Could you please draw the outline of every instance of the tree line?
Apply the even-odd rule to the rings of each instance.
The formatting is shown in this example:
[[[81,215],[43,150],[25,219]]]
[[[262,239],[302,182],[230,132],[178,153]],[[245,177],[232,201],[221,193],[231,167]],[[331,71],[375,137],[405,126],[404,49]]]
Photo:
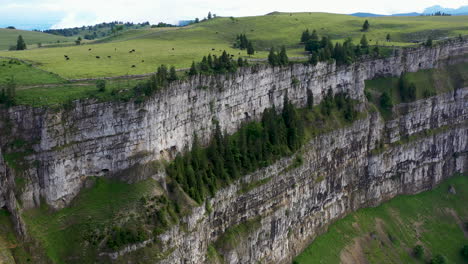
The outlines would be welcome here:
[[[177,182],[186,193],[200,205],[206,197],[214,195],[219,188],[227,185],[241,176],[252,172],[269,165],[280,158],[286,156],[291,155],[301,148],[305,141],[305,117],[308,111],[313,111],[312,107],[313,103],[311,92],[308,92],[308,109],[297,109],[289,100],[287,94],[284,98],[283,109],[280,111],[273,107],[265,110],[262,115],[261,121],[252,121],[241,126],[237,132],[231,135],[222,132],[218,122],[216,122],[213,136],[207,147],[202,147],[195,134],[191,149],[183,154],[178,154],[174,160],[167,167],[167,174]],[[351,121],[357,119],[357,113],[354,109],[355,103],[345,93],[333,96],[330,89],[319,107],[325,122],[335,108],[344,115],[346,120]]]
[[[136,29],[145,27],[150,25],[150,22],[137,23],[117,21],[112,22],[108,23],[105,22],[91,26],[86,26],[70,28],[58,29],[54,29],[44,30],[43,32],[48,34],[59,35],[67,37],[75,36],[80,35],[85,39],[91,40],[102,37],[108,36],[114,33],[116,27],[120,26],[124,29]]]
[[[286,96],[281,114],[277,114],[275,107],[264,110],[261,122],[251,122],[241,127],[235,134],[231,135],[222,132],[217,122],[212,140],[206,148],[202,148],[195,134],[191,150],[183,155],[179,154],[167,168],[168,175],[178,183],[186,193],[198,203],[202,203],[207,196],[214,195],[217,190],[243,175],[270,164],[278,158],[296,151],[302,144],[304,137],[304,130],[302,121],[297,110]]]
[[[239,57],[236,62],[233,58],[234,56],[229,54],[225,51],[223,51],[222,55],[218,57],[219,56],[209,54],[208,56],[204,56],[200,62],[193,61],[189,71],[187,75],[191,76],[199,74],[219,74],[232,72],[236,72],[238,67],[248,66],[248,61]]]
[[[234,47],[243,50],[247,49],[247,54],[249,55],[253,55],[255,51],[253,46],[252,41],[248,40],[247,36],[244,34],[240,34],[236,36],[236,42],[234,43]]]
[[[369,43],[365,34],[361,37],[360,44],[355,45],[350,37],[342,43],[336,42],[334,46],[330,38],[326,36],[319,37],[316,30],[313,30],[311,34],[307,28],[302,34],[300,40],[305,46],[305,50],[310,53],[310,57],[309,62],[315,65],[320,61],[327,61],[332,59],[336,61],[337,64],[349,64],[355,61],[360,56],[369,54],[375,56],[380,56],[380,50],[378,46],[376,46],[371,50]]]

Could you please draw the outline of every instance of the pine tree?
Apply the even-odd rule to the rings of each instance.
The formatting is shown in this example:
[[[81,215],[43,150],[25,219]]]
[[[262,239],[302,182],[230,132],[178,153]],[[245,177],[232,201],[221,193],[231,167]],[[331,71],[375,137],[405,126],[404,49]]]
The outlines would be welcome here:
[[[390,34],[387,34],[386,39],[387,42],[390,42],[391,38]]]
[[[319,60],[317,53],[318,52],[312,52],[312,54],[311,54],[309,62],[313,65],[315,66],[315,64],[316,66]]]
[[[270,50],[268,57],[268,61],[270,65],[274,66],[278,66],[279,65],[279,61],[278,56],[276,53],[274,48],[272,47]]]
[[[22,36],[23,35],[19,35],[17,41],[16,50],[25,50],[26,48],[26,44]]]
[[[197,68],[195,62],[192,62],[191,69],[190,67],[189,74],[190,76],[197,75],[198,73]]]
[[[383,92],[380,98],[380,104],[383,109],[388,110],[392,110],[390,109],[394,106],[393,105],[390,95],[385,91],[386,92]]]
[[[254,52],[255,52],[251,41],[249,41],[247,45],[247,53],[249,56],[254,54]]]
[[[170,81],[174,81],[178,79],[178,78],[175,67],[173,66],[171,66],[169,75],[169,79]]]
[[[212,15],[211,12],[209,12],[207,17],[208,19],[212,19]]]
[[[310,36],[310,39],[313,40],[318,41],[319,39],[316,29],[315,31],[315,28]]]
[[[285,46],[282,46],[281,50],[279,54],[279,64],[282,65],[287,65],[289,62],[288,56],[287,55]]]
[[[364,49],[368,49],[369,47],[369,45],[365,34],[364,34],[361,39],[360,42],[361,47]]]
[[[308,29],[304,31],[303,32],[301,37],[301,41],[299,42],[303,43],[306,43],[310,38],[310,33]]]
[[[370,27],[370,25],[368,21],[369,20],[365,20],[365,21],[362,27],[362,31],[368,31]]]

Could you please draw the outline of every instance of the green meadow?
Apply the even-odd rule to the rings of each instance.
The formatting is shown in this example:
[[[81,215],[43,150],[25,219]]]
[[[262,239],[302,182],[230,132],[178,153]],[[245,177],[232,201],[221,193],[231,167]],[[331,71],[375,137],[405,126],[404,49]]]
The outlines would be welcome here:
[[[465,229],[468,218],[468,208],[466,204],[468,197],[468,175],[459,175],[444,182],[440,186],[433,190],[414,195],[399,196],[375,208],[368,208],[359,210],[334,223],[329,227],[327,232],[316,239],[292,263],[304,264],[361,263],[429,263],[436,254],[442,254],[448,259],[448,263],[467,263],[467,260],[462,258],[461,250],[464,245],[468,245],[468,233]],[[422,245],[424,249],[424,256],[420,258],[414,257],[413,250],[416,245]],[[449,185],[453,185],[456,191],[456,195],[448,193]]]
[[[22,30],[10,29],[6,29],[0,28],[0,50],[7,50],[10,46],[15,45],[16,47],[16,42],[19,35],[22,35],[29,49],[33,48],[37,48],[39,42],[44,45],[51,43],[57,43],[57,41],[64,42],[69,42],[75,39],[62,36],[53,35],[40,32]]]
[[[341,41],[349,37],[358,42],[362,35],[361,28],[365,19],[346,15],[322,13],[275,13],[269,15],[237,18],[221,17],[182,28],[129,30],[120,34],[85,45],[37,49],[22,51],[0,52],[0,56],[15,57],[31,61],[40,68],[57,74],[66,79],[86,78],[148,73],[153,72],[159,64],[173,65],[179,68],[188,68],[193,60],[199,60],[208,53],[219,54],[223,49],[236,56],[247,57],[246,51],[231,48],[237,34],[244,33],[252,40],[257,51],[253,58],[266,58],[269,48],[273,46],[279,47],[285,45],[288,49],[289,57],[306,56],[299,42],[302,31],[306,29],[316,29],[319,35],[328,35],[335,41]],[[388,17],[368,18],[371,26],[369,31],[365,33],[371,44],[390,45],[410,45],[417,41],[424,41],[430,36],[435,39],[468,34],[468,16],[454,16],[452,17]],[[392,42],[386,42],[387,33],[391,35]],[[65,60],[64,55],[70,56],[70,60]],[[133,53],[128,52],[133,49],[137,51]]]

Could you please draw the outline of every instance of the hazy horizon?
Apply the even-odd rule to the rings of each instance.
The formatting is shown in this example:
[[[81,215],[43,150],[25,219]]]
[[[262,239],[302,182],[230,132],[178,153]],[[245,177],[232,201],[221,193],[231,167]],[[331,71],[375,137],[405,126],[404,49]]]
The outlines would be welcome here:
[[[445,8],[458,8],[467,4],[465,0],[447,0],[443,1],[427,0],[404,1],[398,0],[385,0],[377,3],[367,0],[358,0],[351,2],[346,2],[334,0],[312,4],[303,0],[293,0],[285,2],[270,3],[264,0],[254,2],[245,0],[231,1],[220,1],[210,0],[196,1],[192,0],[164,1],[143,0],[137,3],[127,0],[103,0],[99,1],[85,0],[80,1],[64,0],[0,0],[0,27],[13,26],[20,29],[38,29],[79,27],[86,25],[92,25],[104,22],[119,21],[139,23],[148,21],[153,24],[160,22],[175,23],[182,20],[190,20],[196,17],[202,19],[210,11],[221,16],[232,16],[239,17],[244,16],[263,15],[274,11],[287,12],[324,12],[342,14],[349,14],[357,12],[373,13],[387,15],[399,13],[422,12],[427,8],[435,5],[439,5]]]

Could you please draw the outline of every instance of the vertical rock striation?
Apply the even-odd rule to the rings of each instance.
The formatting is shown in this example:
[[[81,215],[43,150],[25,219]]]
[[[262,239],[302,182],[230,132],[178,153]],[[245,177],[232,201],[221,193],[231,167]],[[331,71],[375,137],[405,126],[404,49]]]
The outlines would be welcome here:
[[[22,204],[27,208],[37,206],[42,196],[49,205],[58,208],[65,206],[79,191],[86,177],[117,173],[121,171],[155,159],[168,158],[190,144],[195,133],[205,141],[209,138],[212,132],[214,119],[218,120],[223,130],[233,132],[244,121],[259,118],[264,109],[274,106],[281,107],[286,93],[292,101],[298,105],[305,105],[307,90],[312,91],[316,103],[320,101],[329,88],[334,92],[348,92],[353,98],[363,98],[364,80],[383,75],[398,75],[404,71],[415,71],[448,63],[452,60],[463,61],[468,53],[468,41],[453,41],[433,48],[422,47],[395,51],[395,56],[383,59],[367,59],[348,66],[338,66],[334,64],[320,63],[316,66],[296,64],[290,67],[276,68],[265,66],[256,66],[243,69],[233,75],[215,76],[199,76],[173,84],[167,89],[156,94],[143,103],[129,102],[99,102],[88,100],[74,102],[72,110],[58,110],[20,106],[1,111],[0,128],[5,129],[8,123],[10,132],[0,134],[0,141],[4,151],[6,146],[15,139],[19,139],[31,142],[34,152],[26,157],[26,161],[32,164],[24,173],[28,181],[21,195]],[[0,201],[5,199],[5,193],[0,193]],[[294,77],[300,84],[292,84]]]
[[[260,217],[260,226],[242,236],[236,247],[219,247],[226,263],[286,263],[303,250],[315,237],[324,232],[330,223],[360,208],[377,205],[400,194],[412,194],[431,189],[438,183],[457,172],[467,172],[468,165],[468,87],[457,91],[405,105],[407,114],[386,122],[374,113],[348,127],[318,137],[304,146],[302,154],[303,164],[296,168],[291,168],[294,157],[282,159],[273,165],[247,176],[235,184],[219,192],[211,201],[213,211],[208,214],[203,207],[198,208],[186,221],[189,227],[187,233],[176,227],[161,237],[167,248],[177,248],[163,263],[202,263],[206,261],[207,246],[216,244],[217,239],[230,227]],[[246,193],[241,193],[242,183],[258,181],[269,177],[270,181]],[[385,141],[388,146],[378,152],[373,151],[379,141]],[[434,131],[426,136],[421,131]],[[396,143],[408,137],[413,139]]]

